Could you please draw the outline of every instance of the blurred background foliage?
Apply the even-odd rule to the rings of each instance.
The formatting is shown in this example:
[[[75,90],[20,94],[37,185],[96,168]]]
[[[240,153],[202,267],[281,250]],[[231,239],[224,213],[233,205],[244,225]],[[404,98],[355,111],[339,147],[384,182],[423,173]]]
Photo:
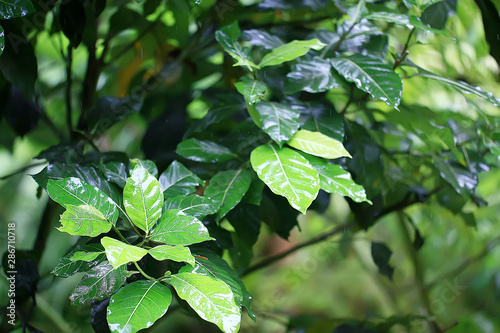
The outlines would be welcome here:
[[[422,297],[428,298],[435,321],[451,332],[500,332],[500,234],[500,180],[498,139],[499,109],[482,99],[462,94],[425,77],[411,77],[415,72],[412,67],[402,67],[398,72],[404,79],[403,103],[398,113],[377,102],[365,104],[374,112],[366,114],[354,103],[345,110],[345,118],[362,124],[377,123],[380,127],[371,131],[374,138],[388,150],[384,158],[385,168],[357,178],[367,189],[370,198],[379,191],[390,192],[395,203],[406,194],[399,189],[435,182],[433,168],[448,140],[468,140],[479,137],[494,153],[477,160],[479,183],[473,195],[459,195],[449,186],[423,203],[415,203],[403,210],[384,215],[368,231],[349,228],[325,241],[302,249],[267,267],[244,276],[244,280],[253,298],[257,321],[253,322],[244,316],[241,332],[330,332],[374,332],[377,324],[401,322],[389,329],[393,332],[424,332],[423,320],[417,318],[426,315]],[[233,85],[242,74],[218,48],[203,48],[198,53],[190,38],[211,7],[216,28],[239,19],[241,28],[287,26],[286,22],[300,21],[302,25],[290,27],[300,37],[300,27],[332,29],[332,21],[321,17],[337,12],[336,1],[297,1],[303,8],[288,9],[286,1],[262,1],[259,7],[273,10],[253,10],[259,1],[224,1],[147,0],[140,3],[120,0],[111,0],[101,13],[95,54],[107,53],[96,87],[99,96],[135,96],[153,75],[168,71],[162,84],[149,87],[139,111],[117,120],[95,138],[94,144],[102,151],[121,151],[132,157],[154,159],[162,171],[174,157],[173,152],[184,134],[184,127],[194,119],[203,118],[216,102],[203,92]],[[37,236],[36,232],[48,201],[29,174],[35,174],[45,166],[44,159],[32,159],[65,137],[66,59],[70,42],[79,44],[72,52],[73,122],[78,116],[78,109],[82,102],[78,87],[86,78],[89,55],[87,39],[93,38],[88,30],[78,32],[71,42],[58,23],[59,10],[49,10],[25,36],[34,46],[37,63],[35,97],[17,114],[3,114],[0,124],[0,221],[3,244],[7,222],[16,222],[17,251],[32,250]],[[434,73],[469,83],[500,96],[499,43],[492,45],[485,34],[500,34],[500,21],[498,15],[499,1],[422,1],[376,1],[370,5],[397,8],[410,4],[414,9],[435,7],[419,12],[426,23],[448,32],[452,39],[423,31],[416,31],[406,60]],[[44,332],[92,332],[88,307],[71,307],[68,297],[78,278],[54,279],[49,273],[76,240],[52,227],[38,266],[40,277],[36,292],[37,304],[32,313],[32,324]],[[292,229],[288,242],[277,236],[263,223],[258,241],[253,249],[253,263],[320,235],[334,226],[353,222],[352,205],[339,195],[332,195],[324,212],[311,211],[305,216],[299,216],[299,228]],[[209,324],[190,320],[183,311],[173,311],[152,328],[150,332],[213,332]],[[382,22],[381,27],[388,37],[388,52],[396,55],[406,42],[409,30],[404,27]],[[372,241],[384,243],[393,251],[385,275],[381,274],[371,255]],[[350,98],[343,88],[330,90],[326,96],[339,111]],[[214,26],[204,30],[200,40],[213,43]],[[0,285],[0,304],[7,303],[7,286],[2,278]],[[485,14],[493,16],[495,25],[486,30],[483,21]],[[496,138],[481,131],[484,124],[497,129]],[[227,131],[232,124],[221,121],[213,131]],[[227,256],[227,261],[251,260],[240,252],[240,258]],[[34,76],[27,65],[18,75]],[[65,149],[65,158],[72,160],[71,152],[80,148]],[[33,53],[19,53],[29,64]],[[27,79],[21,82],[25,92],[31,87]],[[58,213],[51,217],[53,227],[57,225]],[[451,128],[427,125],[449,123]],[[411,150],[412,154],[399,154],[398,150]],[[360,323],[366,323],[365,329],[353,328]],[[75,15],[70,18],[76,21],[86,18]],[[390,331],[379,325],[378,332]],[[401,124],[397,128],[386,120]],[[44,112],[35,111],[42,104]],[[387,277],[393,267],[392,280]],[[182,56],[187,49],[190,57]]]

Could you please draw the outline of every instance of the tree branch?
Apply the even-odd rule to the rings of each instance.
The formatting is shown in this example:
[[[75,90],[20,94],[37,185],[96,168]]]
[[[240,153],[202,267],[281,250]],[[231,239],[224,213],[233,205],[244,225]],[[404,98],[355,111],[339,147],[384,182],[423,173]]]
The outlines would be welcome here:
[[[298,244],[290,249],[279,254],[262,260],[256,264],[246,269],[240,276],[243,277],[260,269],[264,268],[301,249],[305,247],[319,243],[326,240],[331,237],[346,230],[352,228],[355,224],[352,222],[350,222],[339,226],[326,233],[320,235],[308,241],[303,242]]]

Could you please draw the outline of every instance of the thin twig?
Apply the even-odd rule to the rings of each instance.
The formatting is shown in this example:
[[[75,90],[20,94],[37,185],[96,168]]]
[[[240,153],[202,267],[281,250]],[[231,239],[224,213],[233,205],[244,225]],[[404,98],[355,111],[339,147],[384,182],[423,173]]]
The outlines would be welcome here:
[[[414,33],[416,29],[417,28],[413,28],[410,32],[408,36],[407,40],[405,44],[402,52],[400,58],[396,59],[396,60],[393,66],[393,70],[395,70],[401,63],[406,57],[409,53],[408,49],[411,38]]]
[[[43,165],[47,163],[46,161],[42,161],[42,162],[33,163],[23,167],[7,175],[0,177],[0,180],[4,180],[17,174],[22,173],[31,168],[34,167]]]
[[[256,264],[246,269],[241,275],[241,277],[245,276],[260,269],[264,268],[301,249],[305,247],[319,243],[337,234],[345,231],[353,227],[354,223],[350,222],[337,227],[326,233],[320,235],[312,239],[298,244],[290,249],[279,254],[262,260]]]

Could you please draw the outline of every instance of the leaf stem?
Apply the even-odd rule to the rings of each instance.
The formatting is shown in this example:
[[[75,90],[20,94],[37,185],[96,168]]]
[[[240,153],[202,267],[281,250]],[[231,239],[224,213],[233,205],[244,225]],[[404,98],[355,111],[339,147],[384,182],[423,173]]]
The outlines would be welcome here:
[[[401,65],[402,62],[406,57],[409,53],[408,49],[410,41],[412,36],[416,30],[416,28],[413,28],[410,32],[409,34],[406,42],[399,58],[395,60],[395,62],[393,66],[393,70],[394,70]]]
[[[118,234],[118,235],[125,243],[130,244],[130,242],[128,242],[126,238],[122,235],[118,228],[114,225],[112,225],[113,230]]]
[[[134,264],[141,274],[145,277],[150,280],[156,281],[160,281],[161,280],[152,277],[143,271],[140,267],[137,262],[134,262]]]
[[[139,232],[134,224],[126,212],[118,205],[116,205],[118,208],[123,214],[129,222],[136,233],[140,236],[141,236],[141,233]]]

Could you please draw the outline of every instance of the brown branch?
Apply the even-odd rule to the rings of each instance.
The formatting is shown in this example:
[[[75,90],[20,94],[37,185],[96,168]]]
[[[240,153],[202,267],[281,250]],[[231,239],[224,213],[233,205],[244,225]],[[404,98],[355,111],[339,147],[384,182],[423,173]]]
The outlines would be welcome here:
[[[256,264],[246,269],[240,276],[243,277],[258,270],[266,267],[299,250],[305,247],[313,245],[321,242],[326,240],[331,237],[353,227],[354,227],[354,223],[350,222],[339,226],[326,233],[320,235],[312,239],[298,244],[290,249],[279,254],[262,260]]]

